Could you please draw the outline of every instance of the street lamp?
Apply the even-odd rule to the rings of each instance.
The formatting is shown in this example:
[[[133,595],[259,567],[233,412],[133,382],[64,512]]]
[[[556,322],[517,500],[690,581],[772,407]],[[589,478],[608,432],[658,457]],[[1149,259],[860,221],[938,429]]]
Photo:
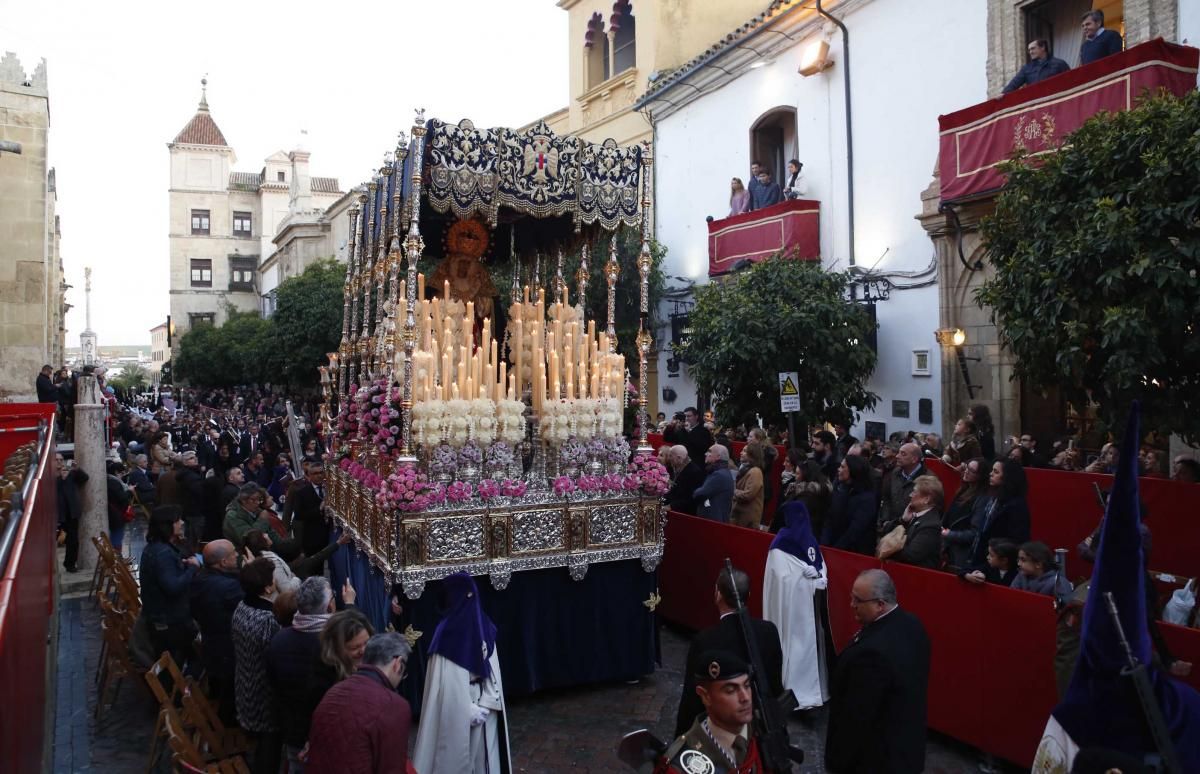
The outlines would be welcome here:
[[[969,357],[965,355],[963,348],[967,340],[967,336],[964,330],[960,328],[947,329],[935,330],[935,339],[944,347],[952,347],[955,352],[966,389],[970,400],[974,400],[976,389],[982,389],[982,385],[975,385],[971,383],[967,361],[981,362],[982,358],[976,357]]]

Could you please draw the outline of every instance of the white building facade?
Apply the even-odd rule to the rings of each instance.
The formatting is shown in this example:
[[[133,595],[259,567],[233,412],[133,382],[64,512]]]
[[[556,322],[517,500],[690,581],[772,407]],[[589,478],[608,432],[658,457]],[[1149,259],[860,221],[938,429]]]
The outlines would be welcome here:
[[[277,152],[266,159],[260,172],[234,172],[236,157],[210,113],[205,94],[195,115],[168,146],[170,154],[170,319],[174,332],[172,346],[196,323],[223,324],[229,310],[253,312],[261,310],[259,269],[263,258],[274,252],[274,240],[280,223],[288,217],[291,202],[306,197],[313,208],[324,209],[341,197],[336,179],[309,176],[307,151]]]
[[[820,201],[820,243],[823,266],[833,270],[865,270],[892,283],[887,298],[876,303],[878,364],[868,386],[881,400],[860,419],[884,423],[887,430],[940,431],[941,397],[938,328],[937,266],[929,237],[915,217],[938,160],[937,116],[986,99],[987,9],[983,3],[936,0],[845,0],[831,7],[850,36],[854,180],[854,251],[851,265],[845,86],[847,58],[841,31],[806,4],[781,3],[714,49],[668,76],[640,102],[655,119],[656,238],[669,249],[664,274],[706,283],[708,266],[707,216],[726,217],[732,176],[748,182],[751,159],[758,158],[778,177],[788,158],[800,159],[809,192],[804,198]],[[678,392],[677,410],[696,401],[696,389],[683,367],[672,377],[666,361],[670,356],[669,332],[659,332],[660,384]],[[808,78],[798,73],[808,48],[823,41],[829,43],[828,68]],[[937,46],[930,46],[930,19],[936,19]]]

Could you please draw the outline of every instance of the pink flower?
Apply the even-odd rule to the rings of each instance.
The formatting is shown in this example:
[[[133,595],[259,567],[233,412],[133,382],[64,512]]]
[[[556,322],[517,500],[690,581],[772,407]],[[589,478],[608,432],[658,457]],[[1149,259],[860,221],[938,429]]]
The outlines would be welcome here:
[[[576,490],[576,486],[573,480],[567,476],[560,476],[553,481],[553,490],[556,495],[560,496],[564,496],[568,495]]]

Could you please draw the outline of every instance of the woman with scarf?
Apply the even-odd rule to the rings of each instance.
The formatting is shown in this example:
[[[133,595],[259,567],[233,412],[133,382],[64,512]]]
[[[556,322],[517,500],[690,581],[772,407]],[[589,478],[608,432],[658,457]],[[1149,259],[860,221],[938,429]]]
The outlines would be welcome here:
[[[436,629],[430,644],[421,718],[412,764],[420,774],[500,774],[511,771],[502,683],[496,647],[496,627],[483,611],[475,582],[468,573],[456,573],[443,580],[448,612]]]
[[[779,513],[785,523],[771,544],[764,575],[763,618],[778,626],[783,652],[782,684],[795,694],[800,709],[820,707],[830,699],[826,664],[827,644],[827,613],[824,591],[827,587],[827,574],[818,542],[813,533],[809,513],[803,502],[795,500],[784,504]]]

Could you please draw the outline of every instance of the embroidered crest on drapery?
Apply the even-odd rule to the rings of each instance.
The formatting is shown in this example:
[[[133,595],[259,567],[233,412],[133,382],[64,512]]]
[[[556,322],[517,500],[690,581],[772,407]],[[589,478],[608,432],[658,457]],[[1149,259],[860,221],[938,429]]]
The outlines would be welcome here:
[[[538,218],[570,214],[577,227],[583,224],[597,224],[612,231],[620,225],[638,226],[640,222],[641,149],[636,146],[621,148],[611,139],[601,144],[589,144],[574,136],[558,137],[543,121],[523,132],[504,128],[478,129],[467,119],[456,125],[431,120],[427,141],[429,178],[426,190],[429,203],[438,212],[452,211],[459,219],[478,214],[495,226],[501,205]]]

